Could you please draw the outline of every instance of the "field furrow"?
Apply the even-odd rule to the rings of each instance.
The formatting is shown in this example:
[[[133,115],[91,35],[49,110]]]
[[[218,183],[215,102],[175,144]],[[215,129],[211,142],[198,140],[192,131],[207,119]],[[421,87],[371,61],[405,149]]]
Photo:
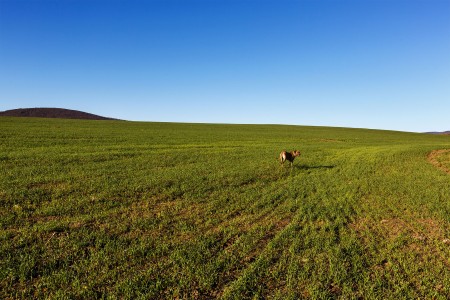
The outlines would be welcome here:
[[[265,125],[228,125],[149,123],[1,118],[2,136],[0,147],[0,226],[0,299],[105,298],[138,299],[359,299],[445,299],[450,293],[450,176],[433,165],[442,169],[450,167],[450,152],[433,150],[450,148],[450,137],[397,132],[339,128]],[[301,153],[292,166],[280,164],[276,159],[282,149],[299,149]]]

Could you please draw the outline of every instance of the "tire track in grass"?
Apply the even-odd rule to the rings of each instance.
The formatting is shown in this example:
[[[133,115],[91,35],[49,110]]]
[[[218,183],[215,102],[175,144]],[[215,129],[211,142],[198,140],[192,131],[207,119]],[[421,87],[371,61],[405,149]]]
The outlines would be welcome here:
[[[293,178],[290,176],[274,183],[274,192],[278,189],[286,192],[281,198],[281,204],[263,219],[275,219],[272,223],[272,230],[267,231],[257,242],[252,251],[248,252],[247,260],[242,263],[237,271],[216,296],[226,299],[233,299],[250,298],[257,294],[255,288],[261,283],[258,274],[273,265],[275,261],[279,260],[291,243],[295,236],[294,231],[298,230],[298,225],[292,226],[292,224],[298,224],[302,223],[303,215],[298,213],[299,206],[293,204],[293,200],[303,195],[289,188],[293,186]],[[284,217],[277,212],[290,206],[290,211],[286,211]],[[275,284],[269,280],[263,284],[270,285]],[[252,227],[257,228],[261,224],[258,222]],[[238,249],[237,252],[243,252]]]
[[[171,264],[167,266],[170,270],[173,266],[178,275],[176,275],[177,281],[189,282],[189,285],[179,286],[167,286],[165,292],[168,296],[176,290],[176,294],[180,296],[198,295],[199,298],[215,298],[219,296],[223,287],[229,282],[240,276],[243,269],[254,261],[272,238],[280,230],[289,223],[289,217],[281,213],[281,206],[272,211],[272,213],[261,215],[258,221],[250,224],[246,223],[242,225],[237,232],[227,233],[228,227],[223,228],[223,230],[213,230],[201,235],[196,239],[191,241],[177,249],[171,253]],[[202,267],[207,273],[188,270],[190,264],[193,268],[193,263],[188,257],[184,257],[190,253],[194,255],[201,255],[201,260],[205,262]],[[204,240],[209,240],[214,242],[206,253],[193,253],[188,249],[198,249],[197,245]],[[202,280],[206,275],[210,283],[206,285]],[[170,276],[171,271],[166,275]]]
[[[222,250],[216,259],[231,262],[222,273],[214,297],[218,297],[222,295],[226,286],[238,279],[249,267],[258,260],[267,247],[279,233],[285,230],[292,220],[293,213],[285,209],[290,205],[286,201],[275,208],[270,208],[249,222],[242,221],[244,223],[228,224],[224,227],[225,231],[230,225],[232,227],[236,225],[239,230],[225,242]]]
[[[215,236],[222,245],[212,257],[222,267],[219,271],[214,288],[199,294],[207,297],[218,297],[222,295],[224,289],[229,283],[234,281],[241,276],[242,272],[246,270],[248,266],[255,262],[266,247],[278,233],[288,226],[292,218],[295,213],[292,209],[292,203],[289,198],[289,194],[280,189],[280,181],[272,182],[269,186],[263,185],[264,190],[263,197],[260,201],[253,201],[251,205],[237,206],[215,226],[206,226],[205,236]],[[261,187],[254,183],[250,183],[251,189],[260,189]],[[255,192],[251,190],[247,190],[250,196]],[[241,201],[236,200],[238,204]]]
[[[262,246],[258,253],[250,263],[245,265],[237,276],[225,286],[218,296],[223,299],[244,299],[251,298],[258,294],[258,291],[254,290],[261,288],[261,284],[266,285],[271,283],[267,282],[262,283],[259,275],[280,259],[284,252],[292,242],[296,228],[297,227],[292,225],[297,223],[298,214],[290,220],[283,219],[278,221],[276,225],[279,226],[278,230],[269,233],[257,244]]]
[[[286,265],[286,260],[290,255],[290,247],[296,238],[298,238],[298,232],[309,218],[304,215],[303,210],[299,211],[300,207],[295,203],[295,210],[291,213],[289,222],[287,223],[274,234],[269,236],[267,241],[265,241],[257,256],[247,265],[241,271],[234,279],[226,285],[219,296],[224,299],[248,299],[258,297],[264,298],[269,295],[268,292],[275,289],[281,291],[285,289],[287,284],[286,282],[287,278],[273,281],[271,271],[277,272],[278,265]],[[298,178],[290,177],[277,184],[286,191],[288,200],[293,200],[298,198],[303,199],[305,195],[310,193],[302,189],[297,190],[290,188],[296,185]],[[331,239],[334,234],[329,233]],[[319,220],[320,226],[324,225]],[[317,205],[310,203],[313,206]]]
[[[161,292],[167,295],[174,293],[181,295],[192,295],[197,294],[201,297],[215,297],[220,294],[223,287],[240,275],[244,268],[255,261],[265,247],[279,231],[289,224],[293,214],[289,208],[292,203],[287,199],[288,193],[280,192],[279,181],[266,186],[253,182],[246,185],[245,192],[250,199],[257,189],[265,188],[264,197],[258,201],[248,202],[252,205],[238,205],[226,216],[211,224],[207,222],[211,215],[224,215],[220,212],[228,208],[220,205],[220,201],[204,201],[200,203],[182,200],[174,201],[154,201],[157,203],[137,203],[131,206],[129,211],[125,214],[126,218],[135,220],[146,219],[159,213],[169,213],[166,218],[172,219],[171,228],[180,222],[193,222],[193,231],[171,231],[170,238],[165,237],[167,230],[160,231],[157,227],[147,233],[164,243],[170,242],[163,256],[149,258],[151,262],[142,268],[140,274],[146,274],[146,278],[156,276],[155,270],[160,274],[159,281],[164,282]],[[190,271],[189,266],[192,262],[186,255],[197,251],[198,247],[204,240],[213,241],[211,251],[202,255],[221,267],[214,269],[212,273],[205,273],[217,278],[211,280],[216,283],[210,287],[203,286],[201,281],[196,281],[197,276],[206,276],[203,274]],[[186,278],[194,278],[195,282],[191,282],[190,286],[184,286],[177,289],[174,282],[176,278],[186,280]],[[131,280],[139,284],[147,281],[145,277],[139,276]],[[131,235],[141,235],[143,231],[139,230]],[[178,275],[173,276],[172,270],[178,270]],[[235,197],[234,202],[240,204],[239,197]],[[153,270],[148,269],[153,264]],[[158,267],[154,268],[158,260]],[[209,196],[214,198],[214,194]]]

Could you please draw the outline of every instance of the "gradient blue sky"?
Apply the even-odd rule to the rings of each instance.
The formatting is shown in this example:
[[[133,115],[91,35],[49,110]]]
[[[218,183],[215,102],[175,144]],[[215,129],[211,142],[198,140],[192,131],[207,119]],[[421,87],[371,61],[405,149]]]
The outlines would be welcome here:
[[[55,0],[51,1],[0,0],[0,110],[30,107],[57,107],[74,109],[127,120],[228,123],[269,123],[372,128],[411,131],[450,130],[450,0],[308,0],[246,1],[232,0],[88,1]]]

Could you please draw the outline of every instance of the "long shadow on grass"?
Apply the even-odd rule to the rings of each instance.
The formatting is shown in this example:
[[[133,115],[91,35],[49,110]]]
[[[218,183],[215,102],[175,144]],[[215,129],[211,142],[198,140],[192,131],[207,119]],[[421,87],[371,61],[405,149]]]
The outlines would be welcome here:
[[[293,168],[301,170],[319,169],[332,169],[336,167],[335,165],[318,165],[314,166],[304,165],[295,165],[294,163]]]

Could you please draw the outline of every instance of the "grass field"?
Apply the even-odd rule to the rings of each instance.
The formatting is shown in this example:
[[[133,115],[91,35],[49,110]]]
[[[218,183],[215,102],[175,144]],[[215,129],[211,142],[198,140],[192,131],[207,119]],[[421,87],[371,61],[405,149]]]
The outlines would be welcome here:
[[[353,299],[448,299],[450,292],[450,174],[450,152],[441,151],[432,158],[439,166],[430,162],[429,155],[435,149],[450,149],[450,136],[355,129],[293,126],[188,124],[13,118],[0,118],[0,198],[1,204],[0,299],[54,298],[188,299]],[[282,166],[275,160],[282,149],[298,149],[303,153],[292,168]]]

